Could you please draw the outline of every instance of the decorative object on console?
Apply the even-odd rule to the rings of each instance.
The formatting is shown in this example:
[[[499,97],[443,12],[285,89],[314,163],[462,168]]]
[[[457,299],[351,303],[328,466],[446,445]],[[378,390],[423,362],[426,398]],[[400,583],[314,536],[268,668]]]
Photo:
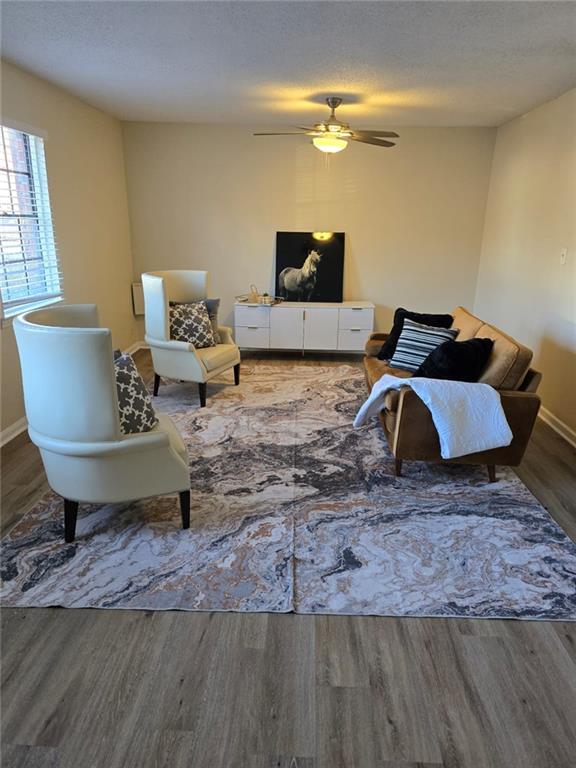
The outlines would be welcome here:
[[[403,322],[403,327],[393,356],[389,364],[391,368],[398,368],[408,371],[416,371],[432,351],[445,341],[456,339],[458,329],[441,328],[420,324],[406,318]]]
[[[494,340],[487,338],[475,338],[460,342],[456,340],[446,341],[433,350],[414,374],[415,377],[422,377],[473,383],[478,381],[488,363],[494,344]]]
[[[449,314],[433,314],[421,313],[407,310],[403,308],[397,308],[394,315],[393,326],[387,339],[378,354],[378,359],[383,360],[390,360],[393,356],[402,330],[404,319],[407,318],[413,321],[424,325],[443,328],[450,328],[453,323],[453,317]]]
[[[345,246],[345,233],[291,232],[278,232],[276,239],[275,287],[279,296],[289,301],[341,302],[343,293],[344,250]],[[330,235],[320,240],[317,235]]]
[[[215,346],[215,342],[211,323],[206,304],[202,301],[182,303],[172,302],[169,309],[170,325],[170,336],[172,340],[186,342],[192,344],[197,348],[201,349]]]
[[[131,355],[127,353],[123,354],[114,353],[114,363],[120,422],[120,428],[123,434],[136,434],[150,431],[156,426],[158,422],[147,388],[138,371]]]

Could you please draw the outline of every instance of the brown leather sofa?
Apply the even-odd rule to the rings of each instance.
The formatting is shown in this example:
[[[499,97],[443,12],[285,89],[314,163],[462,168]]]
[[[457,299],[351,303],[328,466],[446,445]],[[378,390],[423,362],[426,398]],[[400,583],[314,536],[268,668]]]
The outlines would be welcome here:
[[[493,326],[476,317],[461,306],[453,311],[454,322],[452,327],[460,329],[456,340],[463,341],[476,337],[494,339],[494,344],[491,356],[480,381],[492,385],[500,392],[502,405],[513,435],[512,443],[508,446],[447,460],[441,458],[439,440],[429,410],[409,387],[389,391],[385,398],[385,408],[379,415],[391,450],[395,458],[396,475],[400,477],[403,460],[413,460],[465,464],[486,464],[491,482],[496,479],[495,465],[518,466],[522,460],[540,405],[540,399],[536,393],[542,374],[530,368],[532,351]],[[389,367],[386,361],[379,360],[377,356],[388,334],[373,333],[366,345],[364,363],[366,380],[369,391],[377,380],[385,373],[408,379],[412,374],[406,371]]]

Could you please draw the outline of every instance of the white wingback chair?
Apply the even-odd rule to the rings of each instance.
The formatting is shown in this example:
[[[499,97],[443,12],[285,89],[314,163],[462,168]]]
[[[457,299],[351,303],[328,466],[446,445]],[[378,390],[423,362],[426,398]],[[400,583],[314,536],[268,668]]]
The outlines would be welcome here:
[[[99,328],[97,307],[93,305],[62,305],[25,313],[14,319],[14,327],[21,363],[26,413],[30,438],[40,450],[49,484],[65,501],[65,541],[74,541],[78,502],[113,503],[179,492],[183,527],[188,529],[190,501],[188,456],[182,439],[168,415],[158,414],[159,424],[147,433],[125,435],[121,434],[111,335],[110,329]]]
[[[206,348],[195,348],[191,343],[170,340],[169,306],[170,302],[192,302],[207,298],[207,272],[195,270],[171,270],[142,274],[142,280],[145,308],[145,339],[150,347],[155,371],[154,394],[157,395],[161,377],[198,383],[201,407],[206,405],[206,388],[207,382],[229,369],[234,368],[235,385],[239,385],[240,375],[240,352],[233,340],[231,329],[225,326],[218,327],[222,343]]]

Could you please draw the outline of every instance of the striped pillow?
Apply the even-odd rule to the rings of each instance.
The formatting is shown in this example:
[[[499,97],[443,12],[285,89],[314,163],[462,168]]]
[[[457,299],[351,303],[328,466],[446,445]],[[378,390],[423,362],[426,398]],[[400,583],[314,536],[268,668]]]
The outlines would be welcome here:
[[[445,329],[420,324],[406,318],[393,356],[389,363],[390,367],[403,369],[412,372],[416,371],[432,351],[444,342],[455,339],[458,333],[458,329]]]

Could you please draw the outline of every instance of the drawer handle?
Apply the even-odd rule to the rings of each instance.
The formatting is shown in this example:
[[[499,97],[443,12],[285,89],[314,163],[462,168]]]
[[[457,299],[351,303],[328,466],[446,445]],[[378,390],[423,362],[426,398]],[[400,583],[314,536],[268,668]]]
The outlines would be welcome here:
[[[258,328],[258,326],[248,326],[247,328],[251,330],[257,330]]]
[[[362,330],[363,329],[357,328],[353,328],[349,330],[352,332],[358,332]]]
[[[359,307],[352,307],[351,309],[354,311],[361,311],[365,308]]]

